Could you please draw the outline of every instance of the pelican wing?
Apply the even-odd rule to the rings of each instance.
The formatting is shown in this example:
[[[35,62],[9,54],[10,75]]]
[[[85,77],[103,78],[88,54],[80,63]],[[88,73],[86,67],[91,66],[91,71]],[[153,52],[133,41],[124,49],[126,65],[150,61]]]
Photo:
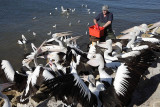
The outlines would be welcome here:
[[[1,80],[3,77],[4,81],[5,82],[13,82],[14,80],[15,71],[13,69],[9,61],[5,60],[0,60],[1,65],[0,70],[0,72]],[[3,81],[3,80],[2,80],[2,81]]]
[[[30,97],[36,93],[41,85],[42,85],[43,82],[54,78],[54,77],[49,71],[45,70],[40,66],[37,66],[33,73],[32,73],[28,76],[27,85],[22,95],[22,97],[21,95],[18,99],[19,102],[25,104],[26,102],[27,104],[29,100],[29,96]]]
[[[51,80],[47,81],[45,84],[46,87],[47,85],[47,90],[46,88],[45,92],[50,93],[51,96],[55,96],[57,100],[61,100],[68,105],[70,105],[74,103],[78,103],[82,104],[83,107],[97,107],[97,100],[95,95],[93,95],[85,84],[79,77],[77,74],[69,74],[61,76],[60,76]]]
[[[102,90],[99,94],[100,99],[105,107],[119,106],[119,107],[123,106],[127,106],[128,105],[134,91],[139,82],[142,75],[150,66],[155,60],[156,56],[152,50],[148,49],[141,51],[141,53],[133,58],[132,59],[132,60],[126,63],[122,63],[120,67],[118,68],[113,85],[107,89],[103,91]]]

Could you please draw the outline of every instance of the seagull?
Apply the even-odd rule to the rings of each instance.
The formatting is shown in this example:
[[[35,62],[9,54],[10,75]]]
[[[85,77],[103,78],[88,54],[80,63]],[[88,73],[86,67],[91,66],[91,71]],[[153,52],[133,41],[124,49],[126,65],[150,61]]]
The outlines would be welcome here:
[[[87,25],[88,26],[91,24],[88,22]]]
[[[27,40],[23,34],[22,35],[22,39],[18,40],[18,42],[17,43],[21,45],[22,44],[26,44],[27,42]]]
[[[57,6],[55,9],[56,10],[58,10]]]
[[[37,19],[35,18],[37,17],[33,17],[33,20]]]
[[[51,31],[47,33],[47,35],[51,35]]]
[[[87,9],[88,13],[90,10],[91,9]]]
[[[83,7],[86,5],[82,4],[80,5]]]
[[[69,26],[72,26],[72,23],[70,21]]]
[[[68,9],[64,9],[64,7],[62,5],[61,8],[62,13],[70,12],[68,11],[71,9],[66,8]]]
[[[33,34],[34,38],[36,35],[36,33],[34,31]]]
[[[3,90],[15,84],[13,83],[2,83],[4,84],[0,84],[0,97],[4,99],[4,103],[2,107],[11,107],[11,104],[7,96],[3,94],[2,93]]]
[[[87,30],[85,34],[88,35],[88,34]]]
[[[31,44],[32,49],[35,53],[37,50],[36,46],[32,43]]]
[[[87,8],[88,7],[86,3],[85,7]]]
[[[56,24],[53,26],[51,27],[56,28]]]
[[[97,12],[92,12],[94,14]]]
[[[69,18],[68,14],[67,16],[67,20]]]
[[[51,15],[52,15],[52,13],[48,13]]]
[[[71,12],[75,12],[75,8],[71,10],[73,11]]]
[[[78,20],[78,24],[79,23],[82,21]]]

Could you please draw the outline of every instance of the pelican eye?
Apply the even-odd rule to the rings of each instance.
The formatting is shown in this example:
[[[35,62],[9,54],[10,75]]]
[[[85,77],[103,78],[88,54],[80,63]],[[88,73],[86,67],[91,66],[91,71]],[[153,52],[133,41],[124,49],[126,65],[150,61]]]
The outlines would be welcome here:
[[[96,58],[96,55],[93,55],[93,58]]]

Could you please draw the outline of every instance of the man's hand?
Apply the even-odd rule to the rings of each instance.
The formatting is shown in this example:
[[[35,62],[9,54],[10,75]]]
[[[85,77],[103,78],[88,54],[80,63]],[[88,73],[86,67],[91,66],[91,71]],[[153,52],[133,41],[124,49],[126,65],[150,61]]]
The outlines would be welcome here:
[[[97,30],[98,28],[99,30],[99,28],[98,24],[95,24]]]

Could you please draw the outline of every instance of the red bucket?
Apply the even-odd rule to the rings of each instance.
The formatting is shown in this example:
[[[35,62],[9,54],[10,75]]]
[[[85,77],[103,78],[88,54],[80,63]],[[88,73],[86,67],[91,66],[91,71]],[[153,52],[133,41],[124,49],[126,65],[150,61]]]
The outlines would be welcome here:
[[[100,27],[99,25],[99,30],[98,28],[97,30],[95,25],[91,26],[89,28],[89,35],[99,38],[103,36],[104,36],[104,27]]]

